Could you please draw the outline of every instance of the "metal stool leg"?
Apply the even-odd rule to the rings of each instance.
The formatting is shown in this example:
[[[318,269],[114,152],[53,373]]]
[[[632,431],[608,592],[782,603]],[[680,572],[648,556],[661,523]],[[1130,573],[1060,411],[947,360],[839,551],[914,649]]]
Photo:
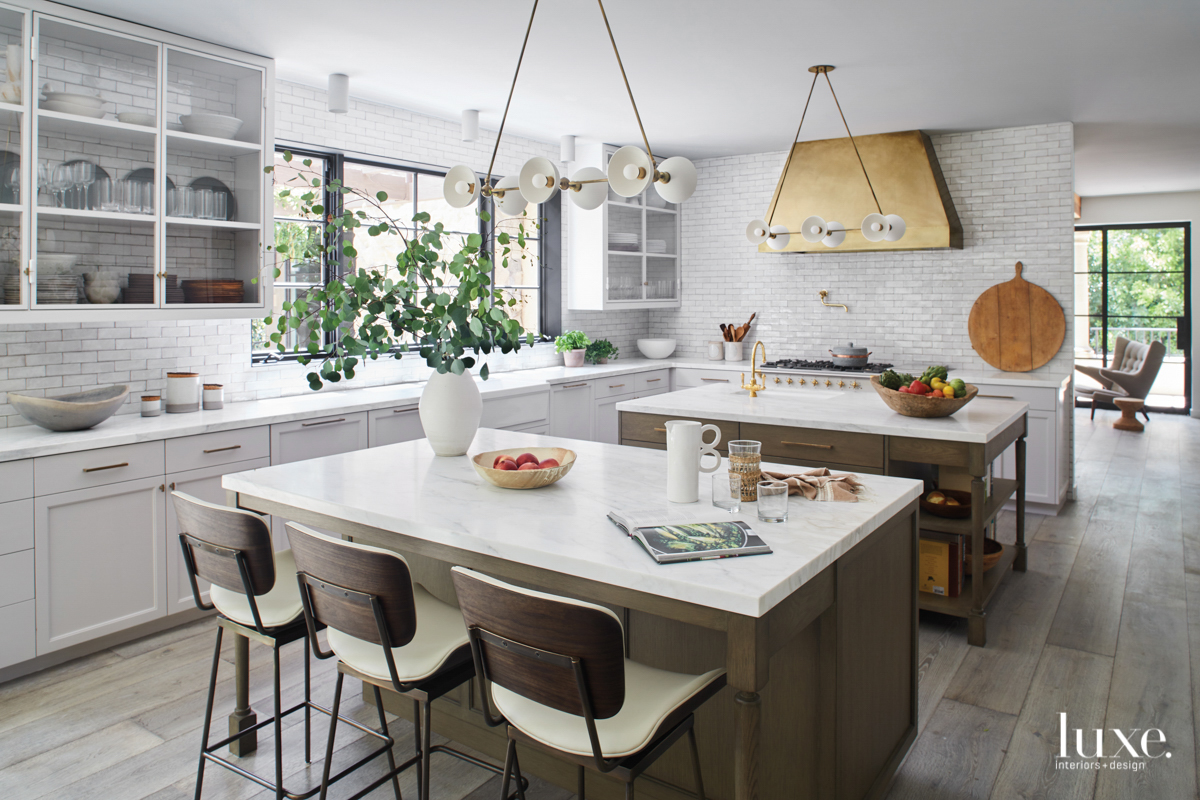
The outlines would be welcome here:
[[[375,704],[377,708],[381,730],[384,736],[391,738],[385,712],[383,706],[381,693],[378,686],[373,686]],[[400,787],[398,781],[398,775],[392,774],[392,781],[396,800],[402,800]],[[390,745],[387,751],[387,758],[390,772],[396,773],[396,765]]]
[[[322,776],[320,795],[320,800],[326,800],[329,784],[329,779],[334,748],[337,722],[339,717],[340,703],[342,693],[344,674],[339,671],[337,676],[335,688],[335,695],[333,704]]]
[[[195,794],[195,800],[201,800],[202,787],[206,760],[205,756],[208,745],[217,679],[219,667],[223,633],[223,628],[218,625],[208,694],[202,736],[202,745],[199,761]]]
[[[581,765],[577,767],[577,800],[585,800],[585,768]]]
[[[414,740],[414,754],[418,759],[416,766],[417,770],[418,798],[423,797],[423,787],[425,783],[424,766],[424,760],[420,758],[422,751],[421,749],[422,739],[421,708],[419,700],[413,699],[413,706]]]
[[[421,748],[422,764],[421,772],[425,779],[421,787],[420,800],[429,800],[431,781],[431,771],[430,767],[431,757],[431,737],[432,721],[430,700],[425,700],[424,705],[424,723],[423,736]]]
[[[695,779],[696,792],[698,800],[705,800],[705,792],[702,777],[700,760],[694,726],[688,729],[689,744],[693,763]]]
[[[281,694],[280,651],[278,644],[273,647],[274,687],[274,722],[273,726],[275,738],[275,791],[277,800],[284,800],[286,793],[283,782],[282,715]]]
[[[305,705],[304,709],[305,719],[305,764],[312,764],[311,751],[311,684],[310,649],[307,635],[301,640],[304,653],[304,699]]]
[[[634,786],[633,781],[631,781],[625,785],[625,800],[634,800]]]
[[[519,760],[514,741],[513,744],[513,773],[516,783],[516,792],[518,800],[526,800],[524,789],[527,782],[523,777],[519,765]]]
[[[504,767],[502,775],[502,779],[500,800],[508,800],[509,796],[509,788],[512,769],[515,758],[515,741],[509,739],[507,746]]]

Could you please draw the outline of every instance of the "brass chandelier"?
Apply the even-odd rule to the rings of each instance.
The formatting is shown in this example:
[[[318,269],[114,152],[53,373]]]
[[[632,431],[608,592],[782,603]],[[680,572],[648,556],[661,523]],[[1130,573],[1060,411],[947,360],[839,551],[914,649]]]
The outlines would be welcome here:
[[[830,65],[816,65],[808,68],[814,75],[798,128],[788,155],[780,181],[780,187],[784,185],[812,95],[819,76],[824,75],[874,201],[877,213],[870,213],[863,219],[858,231],[869,242],[899,241],[904,235],[906,227],[903,219],[897,214],[884,215],[874,188],[832,86],[828,73],[836,68]],[[781,251],[787,247],[792,232],[784,225],[772,225],[776,204],[771,209],[767,219],[754,219],[746,228],[747,239],[756,246],[766,241],[768,248]],[[847,230],[841,222],[824,220],[821,216],[811,215],[804,220],[799,231],[806,241],[814,243],[820,241],[827,247],[836,248],[844,242]]]
[[[531,203],[543,203],[562,190],[579,207],[589,210],[598,208],[607,196],[606,184],[621,197],[632,197],[643,193],[652,182],[661,197],[671,203],[682,203],[692,195],[696,187],[697,175],[694,165],[687,158],[671,157],[658,164],[649,144],[602,1],[597,0],[631,103],[645,147],[625,146],[615,152],[609,162],[609,174],[593,167],[582,168],[570,177],[560,176],[557,167],[548,158],[536,157],[525,162],[518,175],[508,175],[492,183],[492,172],[539,0],[534,0],[532,10],[486,176],[481,182],[471,166],[456,165],[446,175],[443,187],[444,198],[452,207],[461,208],[477,202],[480,196],[492,197],[503,212],[509,215],[518,215]]]

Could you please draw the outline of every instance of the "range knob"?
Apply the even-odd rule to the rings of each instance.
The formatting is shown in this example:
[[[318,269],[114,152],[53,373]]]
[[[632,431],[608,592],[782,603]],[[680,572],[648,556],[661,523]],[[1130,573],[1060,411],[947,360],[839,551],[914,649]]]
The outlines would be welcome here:
[[[825,387],[829,387],[832,385],[832,381],[828,379],[827,378],[824,382]]]
[[[801,380],[800,378],[799,384],[802,386],[806,385],[806,380],[802,378]]]
[[[787,380],[787,384],[790,385],[793,383],[793,379],[792,378],[788,378]]]
[[[861,388],[860,384],[856,381],[853,381],[851,385],[852,389],[859,389]]]
[[[775,376],[774,381],[775,384],[779,384],[781,381],[782,380],[778,377],[776,377]]]
[[[837,385],[841,390],[841,388],[845,388],[845,383],[843,380],[839,380]]]

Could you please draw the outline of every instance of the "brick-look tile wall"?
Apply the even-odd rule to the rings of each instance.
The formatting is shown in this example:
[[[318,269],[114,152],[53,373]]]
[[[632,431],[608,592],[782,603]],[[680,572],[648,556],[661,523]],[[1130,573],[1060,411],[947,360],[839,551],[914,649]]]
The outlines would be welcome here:
[[[933,136],[933,143],[964,230],[964,249],[883,253],[824,252],[819,254],[762,254],[744,239],[745,224],[764,213],[783,166],[784,152],[700,160],[698,189],[685,208],[683,220],[684,285],[681,309],[650,311],[650,335],[678,338],[678,355],[704,358],[707,341],[720,339],[719,322],[743,323],[753,311],[759,313],[747,341],[763,339],[769,357],[827,358],[829,346],[850,341],[871,348],[874,360],[892,362],[912,372],[936,362],[967,370],[988,368],[970,346],[966,321],[975,298],[989,286],[1012,278],[1015,261],[1024,262],[1024,277],[1053,293],[1069,319],[1073,310],[1073,130],[1069,123]],[[1072,369],[1073,341],[1070,326],[1060,353],[1041,371],[1068,374]],[[821,306],[818,293],[828,289],[830,302],[848,304],[850,312]],[[860,219],[845,219],[846,227],[858,226]]]
[[[135,393],[162,388],[166,369],[190,368],[202,373],[206,381],[224,383],[228,401],[256,399],[309,392],[303,376],[309,370],[293,364],[253,367],[250,362],[250,319],[15,325],[0,326],[0,427],[26,424],[5,400],[3,393],[12,390],[59,394],[98,384],[129,383]],[[348,114],[332,115],[326,109],[325,91],[285,82],[277,83],[275,133],[281,143],[335,148],[351,154],[442,167],[460,163],[485,167],[494,142],[494,132],[482,130],[480,142],[461,143],[459,122],[439,119],[388,106],[353,100]],[[581,328],[594,338],[610,338],[625,354],[636,355],[635,339],[648,335],[648,312],[564,312],[564,329]],[[419,380],[429,372],[418,356],[368,363],[356,379],[340,388]],[[558,160],[558,146],[507,135],[498,154],[496,171],[502,175],[517,171],[528,158],[538,155]],[[498,371],[561,364],[551,345],[541,344],[513,355],[488,357],[491,371]],[[135,403],[124,406],[121,413],[137,413]],[[172,111],[182,101],[172,95]],[[566,286],[563,282],[563,308],[566,304]]]

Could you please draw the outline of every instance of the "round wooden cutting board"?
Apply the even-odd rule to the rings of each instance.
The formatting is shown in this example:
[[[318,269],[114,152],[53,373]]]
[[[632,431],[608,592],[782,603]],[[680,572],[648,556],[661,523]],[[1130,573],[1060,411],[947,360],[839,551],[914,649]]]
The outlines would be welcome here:
[[[1061,307],[1051,294],[1041,287],[1024,280],[1022,276],[1023,264],[1018,261],[1015,266],[1016,275],[1012,280],[990,287],[975,302],[969,316],[969,334],[972,347],[990,365],[1004,371],[1024,372],[1038,368],[1049,362],[1063,345],[1066,329],[1065,318]]]

